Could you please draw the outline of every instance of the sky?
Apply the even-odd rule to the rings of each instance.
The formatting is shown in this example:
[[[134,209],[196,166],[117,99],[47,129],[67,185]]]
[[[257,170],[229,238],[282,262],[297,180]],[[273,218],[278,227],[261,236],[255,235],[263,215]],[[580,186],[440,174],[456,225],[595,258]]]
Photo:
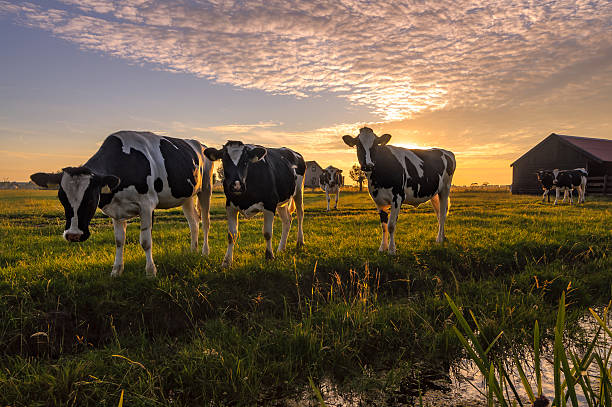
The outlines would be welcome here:
[[[612,139],[612,1],[543,1],[393,0],[271,0],[249,1],[219,0],[52,0],[27,2],[0,0],[0,180],[25,181],[31,173],[82,164],[97,150],[105,137],[118,130],[145,130],[176,137],[197,139],[207,146],[219,147],[229,139],[272,147],[287,146],[325,167],[330,164],[347,170],[357,161],[356,152],[341,141],[342,134],[356,135],[364,124],[379,134],[392,134],[390,144],[414,148],[441,147],[455,152],[457,161],[454,185],[477,183],[511,184],[511,163],[551,133]]]

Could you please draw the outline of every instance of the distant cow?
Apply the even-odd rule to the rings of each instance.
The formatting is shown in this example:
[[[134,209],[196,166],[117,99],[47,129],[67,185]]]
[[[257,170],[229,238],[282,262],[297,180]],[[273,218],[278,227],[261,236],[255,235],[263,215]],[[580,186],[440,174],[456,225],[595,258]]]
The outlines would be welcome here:
[[[228,226],[228,247],[222,266],[227,267],[231,266],[233,259],[233,249],[238,236],[238,212],[242,213],[247,218],[262,210],[264,217],[263,235],[266,242],[265,258],[270,259],[274,258],[271,244],[274,217],[277,209],[282,222],[282,233],[278,249],[280,253],[285,247],[291,224],[291,214],[297,208],[298,227],[297,238],[298,248],[304,244],[302,224],[304,212],[303,205],[303,194],[305,163],[301,155],[287,148],[266,148],[256,145],[244,144],[240,141],[229,141],[220,149],[208,148],[203,152],[211,161],[222,160],[224,171],[223,187],[226,198],[226,207]]]
[[[330,194],[335,194],[335,202],[334,209],[337,209],[338,202],[340,189],[343,185],[342,170],[329,165],[327,168],[325,168],[319,178],[320,188],[325,192],[327,204],[327,211],[331,210],[330,209]]]
[[[121,275],[124,267],[123,257],[127,220],[140,215],[140,243],[146,255],[146,274],[151,277],[156,276],[156,268],[152,256],[152,240],[153,210],[182,206],[190,228],[192,251],[197,249],[200,216],[195,206],[195,196],[199,202],[204,234],[202,253],[208,255],[209,208],[212,190],[212,162],[203,156],[205,146],[195,140],[186,140],[160,136],[149,132],[121,131],[107,137],[97,152],[81,167],[65,167],[60,173],[38,173],[31,175],[32,181],[43,188],[59,185],[58,197],[65,210],[66,223],[63,235],[68,242],[83,242],[90,237],[89,226],[97,207],[112,218],[116,245],[116,254],[111,276]]]
[[[382,240],[379,251],[387,251],[395,255],[396,249],[394,237],[398,217],[402,203],[407,203],[416,206],[430,199],[439,223],[437,242],[443,242],[445,238],[444,225],[450,203],[449,197],[452,179],[456,165],[454,153],[441,149],[408,149],[387,145],[392,135],[384,134],[378,138],[370,128],[364,127],[355,138],[349,135],[343,136],[344,142],[351,147],[356,146],[358,160],[368,179],[368,190],[379,211],[382,230]],[[390,218],[388,211],[390,207]]]
[[[542,202],[544,202],[547,196],[550,203],[550,193],[553,188],[555,188],[554,183],[555,175],[554,177],[553,171],[547,170],[540,170],[536,173],[538,180],[541,184],[542,188],[544,191],[542,197]]]
[[[577,189],[578,193],[578,203],[584,203],[586,190],[588,172],[583,168],[578,168],[571,170],[560,170],[556,169],[552,171],[554,178],[553,182],[556,189],[556,198],[554,204],[556,205],[558,200],[560,191],[564,191],[564,197],[562,202],[565,202],[566,195],[569,193],[570,200],[570,204],[573,204],[572,193],[573,189]]]

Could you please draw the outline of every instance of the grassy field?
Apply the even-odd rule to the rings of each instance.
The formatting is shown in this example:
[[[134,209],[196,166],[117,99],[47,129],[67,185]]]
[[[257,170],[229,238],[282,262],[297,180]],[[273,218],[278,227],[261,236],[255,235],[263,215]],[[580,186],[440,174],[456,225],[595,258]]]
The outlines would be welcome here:
[[[62,240],[63,211],[53,191],[0,191],[0,405],[39,405],[118,406],[122,391],[124,406],[284,405],[310,389],[307,381],[336,383],[341,391],[357,393],[374,405],[409,403],[417,388],[426,388],[428,377],[448,370],[450,364],[462,356],[460,344],[451,330],[454,319],[443,294],[448,293],[458,305],[473,311],[482,324],[480,335],[492,339],[502,330],[512,343],[520,344],[537,318],[544,330],[552,328],[559,295],[566,290],[570,325],[590,306],[605,304],[612,298],[612,201],[587,197],[586,206],[540,204],[537,197],[512,196],[505,192],[454,192],[446,230],[449,241],[443,246],[435,245],[436,221],[430,204],[402,210],[396,236],[398,256],[377,253],[380,240],[379,218],[367,193],[342,193],[339,211],[325,212],[324,194],[306,193],[305,248],[295,250],[296,221],[290,235],[288,250],[271,261],[265,261],[261,216],[248,220],[240,219],[240,235],[231,270],[219,268],[227,245],[223,195],[215,193],[211,215],[210,258],[189,252],[189,229],[180,209],[156,212],[152,249],[158,269],[158,279],[145,279],[143,253],[138,243],[138,221],[129,223],[123,277],[109,278],[114,256],[112,221],[98,213],[92,224],[92,237],[85,243],[69,244]],[[278,244],[281,223],[277,218],[274,242]]]

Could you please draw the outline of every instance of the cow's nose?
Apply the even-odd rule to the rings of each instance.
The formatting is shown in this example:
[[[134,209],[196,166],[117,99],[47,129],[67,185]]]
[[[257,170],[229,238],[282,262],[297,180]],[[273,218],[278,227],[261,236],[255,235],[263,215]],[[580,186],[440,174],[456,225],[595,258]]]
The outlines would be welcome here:
[[[233,190],[238,191],[242,188],[241,187],[240,181],[234,181],[234,183],[232,185]]]
[[[72,242],[79,242],[82,235],[82,233],[65,233],[65,235],[64,236],[67,241]]]

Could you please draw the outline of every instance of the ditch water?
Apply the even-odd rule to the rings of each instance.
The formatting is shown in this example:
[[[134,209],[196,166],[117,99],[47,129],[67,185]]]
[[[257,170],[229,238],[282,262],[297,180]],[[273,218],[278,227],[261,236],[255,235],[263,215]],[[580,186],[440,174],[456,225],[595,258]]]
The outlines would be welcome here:
[[[433,407],[477,407],[486,406],[486,381],[475,364],[469,358],[451,363],[450,373],[440,375],[435,379],[429,381],[428,388],[422,395],[422,405]],[[385,395],[367,396],[342,393],[331,381],[323,381],[319,386],[323,399],[328,407],[397,406],[417,406],[421,405],[417,389],[408,390],[409,395],[399,400],[395,396],[392,401],[386,401]],[[542,393],[552,402],[555,394],[554,381],[553,348],[552,343],[544,343],[540,355],[542,386]],[[569,348],[580,357],[584,354],[585,345],[595,338],[599,325],[589,313],[578,321],[579,338],[565,338],[566,342],[575,343]],[[295,399],[283,401],[283,405],[291,407],[320,407],[311,388],[307,390]],[[537,387],[533,364],[533,354],[530,349],[520,361],[530,384],[537,397]],[[519,376],[513,365],[509,362],[506,368],[525,406],[531,406]],[[594,351],[604,358],[612,348],[612,340],[602,331]],[[596,363],[592,363],[587,373],[593,383],[598,383],[599,369]],[[580,406],[588,404],[580,386],[576,384],[575,389]],[[595,310],[600,316],[603,309]],[[508,400],[515,400],[511,396]]]

